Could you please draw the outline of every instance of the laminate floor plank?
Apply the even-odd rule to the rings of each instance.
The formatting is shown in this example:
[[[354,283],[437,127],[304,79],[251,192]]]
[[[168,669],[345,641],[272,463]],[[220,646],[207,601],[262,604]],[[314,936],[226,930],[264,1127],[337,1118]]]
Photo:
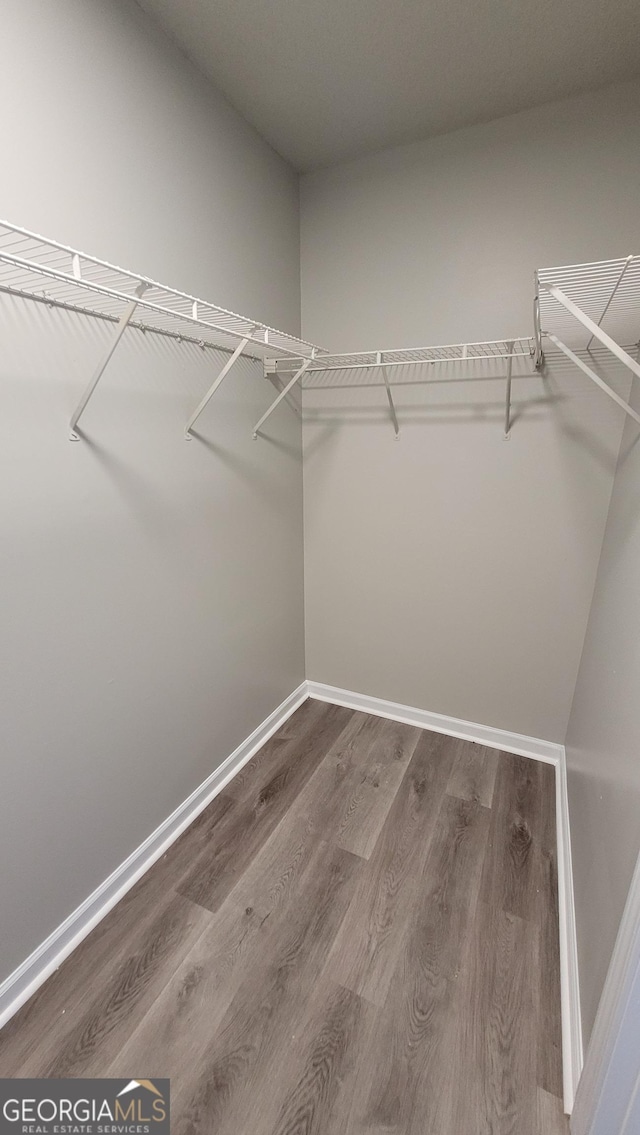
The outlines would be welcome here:
[[[248,867],[215,915],[207,931],[198,941],[114,1064],[110,1074],[125,1074],[127,1065],[137,1052],[143,1052],[156,1076],[169,1074],[158,1070],[173,1066],[189,1067],[198,1052],[211,1042],[213,1034],[252,962],[252,948],[259,957],[266,952],[275,914],[286,919],[304,896],[308,887],[306,872],[313,869],[319,853],[326,847],[324,816],[331,804],[319,790],[309,794],[308,806],[281,822]],[[327,770],[344,761],[345,753],[353,749],[356,735],[371,718],[355,714],[325,758]],[[307,792],[305,787],[298,800]]]
[[[254,1135],[329,1135],[344,1135],[359,1064],[379,1021],[379,1011],[354,993],[326,979],[320,980],[312,992],[306,1010],[291,1039],[295,1044],[294,1052],[290,1043],[273,1053],[265,1084],[259,1084],[255,1105],[248,1117],[246,1129]]]
[[[564,1113],[561,1099],[539,1088],[537,1095],[537,1122],[536,1135],[570,1135],[569,1128],[569,1119]]]
[[[383,721],[376,740],[369,753],[366,767],[350,795],[346,798],[336,840],[338,846],[366,858],[370,856],[419,739],[420,729],[396,721]]]
[[[424,884],[423,875],[425,861],[454,760],[454,747],[450,738],[440,734],[423,732],[415,749],[372,855],[361,875],[354,897],[338,935],[328,963],[328,971],[332,979],[379,1006],[384,1005],[408,923],[420,889]]]
[[[192,1067],[213,1042],[217,1030],[236,992],[244,979],[254,951],[261,952],[268,935],[265,918],[254,910],[239,907],[229,898],[212,918],[212,924],[196,942],[152,1006],[111,1062],[107,1075],[127,1076],[134,1065],[150,1078],[180,1076]]]
[[[236,903],[254,908],[263,913],[273,910],[275,896],[279,895],[281,900],[287,895],[306,866],[319,841],[333,840],[339,826],[345,797],[349,796],[362,778],[362,768],[367,766],[368,754],[379,728],[375,717],[354,712],[347,725],[301,790],[293,803],[231,892]]]
[[[72,1020],[80,1018],[90,1005],[94,996],[96,975],[100,975],[100,983],[107,983],[118,966],[131,955],[147,928],[174,900],[173,884],[189,869],[195,854],[194,846],[216,826],[232,804],[232,800],[219,795],[169,849],[125,895],[0,1032],[0,1076],[8,1077],[26,1074],[20,1071],[32,1055],[42,1050],[43,1042],[42,1020],[58,1021],[56,1032],[59,1041],[62,1033],[71,1028]]]
[[[321,714],[314,729],[304,736],[291,755],[285,745],[278,754],[278,763],[270,771],[269,779],[256,791],[230,809],[218,826],[214,837],[176,889],[181,895],[215,912],[235,885],[285,814],[302,788],[335,740],[349,724],[350,712],[342,707],[319,703]]]
[[[491,905],[526,919],[537,906],[540,874],[542,763],[524,757],[502,753],[496,779],[490,832],[481,890],[481,899]]]
[[[51,1078],[102,1075],[105,1066],[122,1045],[123,1040],[143,1017],[159,995],[183,957],[206,928],[211,919],[209,913],[174,894],[171,899],[130,945],[135,946],[108,977],[92,983],[93,995],[84,1012],[71,1014],[62,1027],[48,1033],[21,1069],[20,1075]]]
[[[450,1081],[448,1122],[451,1131],[473,1130],[476,1135],[536,1135],[538,1015],[535,984],[530,980],[539,965],[539,938],[537,925],[481,902],[477,907],[460,988],[459,1004],[453,1016],[455,1022],[451,1045],[452,1065],[465,1070],[463,1081]]]
[[[272,1056],[284,1046],[288,1047],[305,1012],[309,996],[319,977],[351,896],[361,861],[349,852],[326,844],[320,846],[314,864],[308,869],[296,903],[289,911],[289,917],[275,922],[261,951],[252,955],[252,962],[215,1035],[215,1041],[190,1072],[185,1069],[172,1098],[172,1129],[176,1135],[199,1132],[214,1132],[218,1135],[236,1135],[240,1131],[251,1130],[247,1117],[262,1097],[256,1086],[265,1079],[269,1081]]]
[[[423,886],[417,890],[416,901],[384,1007],[380,1010],[381,1024],[361,1064],[347,1129],[349,1135],[387,1135],[391,1131],[407,1135],[424,1135],[432,1130],[430,1123],[444,1079],[450,1071],[451,1053],[447,1041],[465,947],[473,921],[490,813],[476,802],[445,796],[423,872]],[[439,1128],[436,1135],[457,1135],[456,1129]]]
[[[330,708],[328,704],[311,699],[307,699],[260,749],[249,762],[241,768],[227,787],[229,794],[235,799],[243,799],[252,794],[256,794],[276,774],[280,772],[283,766],[283,756],[295,754],[297,745],[303,744],[320,724]]]
[[[455,762],[447,788],[447,793],[464,799],[475,800],[489,809],[492,805],[495,781],[500,757],[499,751],[476,743],[458,739],[451,741],[455,752]]]
[[[317,701],[306,701],[273,736],[0,1033],[0,1076],[168,1076],[172,1082],[173,1135],[521,1135],[569,1135],[561,1103],[562,1083],[554,768],[538,762]]]

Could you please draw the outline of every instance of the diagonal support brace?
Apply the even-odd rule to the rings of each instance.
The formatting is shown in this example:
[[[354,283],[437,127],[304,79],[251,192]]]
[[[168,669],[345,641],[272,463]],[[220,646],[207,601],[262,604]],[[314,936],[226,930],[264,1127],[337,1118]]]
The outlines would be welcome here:
[[[295,385],[303,376],[313,360],[308,357],[303,363],[277,397],[259,421],[255,425],[253,433],[253,440],[257,440],[258,434],[263,424]]]
[[[265,376],[271,383],[279,394],[284,387],[278,375],[274,373]],[[298,417],[302,418],[302,413],[292,397],[288,395],[285,400],[290,408]]]
[[[606,347],[629,369],[640,378],[640,364],[636,361],[596,323],[588,316],[567,296],[556,286],[541,284],[549,293],[587,329],[591,332],[592,338],[596,338]],[[548,337],[557,342],[561,349],[566,353],[568,349],[551,335]]]
[[[578,367],[634,420],[640,425],[640,415],[627,404],[622,397],[617,394],[602,378],[594,372],[590,366],[581,359],[575,353],[553,334],[547,333],[548,338]]]
[[[513,355],[514,343],[510,342],[507,344],[509,355],[507,362],[506,396],[505,409],[505,415],[504,434],[505,440],[509,440],[510,436],[511,422],[511,395],[512,381]]]
[[[225,364],[215,380],[189,419],[185,427],[185,440],[192,440],[193,436],[191,432],[193,426],[200,415],[223,381],[239,357],[244,351],[251,339],[247,338],[243,338],[239,343],[230,357]]]
[[[75,441],[81,440],[77,428],[78,422],[85,409],[125,330],[134,314],[139,300],[149,285],[145,283],[141,283],[136,290],[135,297],[127,306],[120,316],[114,335],[106,351],[96,369],[70,421],[70,440]]]
[[[377,362],[381,365],[382,373],[389,405],[390,413],[394,429],[396,440],[399,436],[399,426],[387,374],[387,369],[382,363],[382,353],[377,351]]]

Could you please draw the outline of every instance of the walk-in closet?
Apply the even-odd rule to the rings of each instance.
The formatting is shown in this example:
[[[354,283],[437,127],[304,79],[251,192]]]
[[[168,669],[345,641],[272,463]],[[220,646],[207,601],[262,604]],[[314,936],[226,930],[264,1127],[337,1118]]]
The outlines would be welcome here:
[[[0,17],[0,461],[2,641],[0,843],[0,1132],[37,1135],[640,1135],[640,210],[640,21],[628,0],[548,5],[291,0],[5,0]]]

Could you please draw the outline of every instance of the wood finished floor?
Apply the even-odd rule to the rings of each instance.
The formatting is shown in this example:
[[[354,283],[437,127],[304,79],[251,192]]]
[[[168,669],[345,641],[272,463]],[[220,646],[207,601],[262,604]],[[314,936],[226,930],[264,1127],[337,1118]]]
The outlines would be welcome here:
[[[174,1135],[567,1135],[562,1096],[554,767],[321,702],[307,701],[0,1033],[0,1076],[83,1076],[170,1077]]]

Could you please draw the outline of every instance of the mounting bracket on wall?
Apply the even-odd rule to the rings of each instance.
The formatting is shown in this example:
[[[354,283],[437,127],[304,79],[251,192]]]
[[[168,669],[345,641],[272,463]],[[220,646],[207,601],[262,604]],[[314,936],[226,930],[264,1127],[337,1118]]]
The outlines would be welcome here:
[[[640,326],[640,255],[630,255],[616,260],[540,269],[536,273],[536,299],[534,303],[534,317],[537,366],[543,363],[542,341],[545,336],[634,420],[640,424],[640,415],[601,378],[589,363],[576,352],[590,353],[593,342],[597,341],[619,360],[634,375],[640,378],[640,365],[621,344],[637,343]]]

